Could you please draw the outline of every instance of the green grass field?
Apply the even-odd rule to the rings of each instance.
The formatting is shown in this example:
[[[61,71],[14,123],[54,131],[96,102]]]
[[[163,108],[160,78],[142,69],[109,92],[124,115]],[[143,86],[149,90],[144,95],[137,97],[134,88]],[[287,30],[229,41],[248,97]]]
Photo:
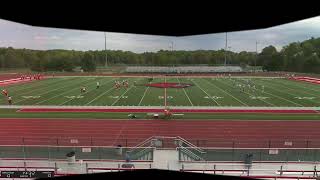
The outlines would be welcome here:
[[[242,77],[230,78],[182,78],[168,77],[165,82],[185,83],[193,84],[194,85],[186,88],[167,88],[167,104],[170,106],[232,106],[255,107],[259,106],[278,107],[320,107],[320,86],[303,82],[291,81],[291,80],[275,78],[248,78]],[[133,78],[96,77],[57,77],[29,83],[19,84],[13,85],[6,87],[13,100],[13,105],[56,105],[85,106],[164,106],[164,94],[165,90],[162,88],[148,87],[143,84],[149,83],[146,77]],[[129,80],[129,88],[114,89],[114,80]],[[247,87],[247,79],[256,86],[256,90]],[[80,86],[87,86],[87,93],[80,93]],[[164,82],[164,78],[155,78],[152,83]],[[4,96],[0,101],[0,105],[6,105],[7,101]],[[96,89],[96,83],[98,80],[101,85],[100,89]],[[244,92],[237,86],[246,85]],[[139,86],[133,86],[134,80]],[[262,86],[264,86],[264,92],[262,92]]]

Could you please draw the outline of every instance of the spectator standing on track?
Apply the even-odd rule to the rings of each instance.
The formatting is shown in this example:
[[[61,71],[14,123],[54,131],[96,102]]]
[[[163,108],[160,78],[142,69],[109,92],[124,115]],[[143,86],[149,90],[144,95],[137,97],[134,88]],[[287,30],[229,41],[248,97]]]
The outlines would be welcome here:
[[[12,105],[12,97],[10,96],[8,96],[8,104],[11,105]]]
[[[129,153],[127,151],[125,158],[126,163],[127,162],[131,162],[131,159]]]

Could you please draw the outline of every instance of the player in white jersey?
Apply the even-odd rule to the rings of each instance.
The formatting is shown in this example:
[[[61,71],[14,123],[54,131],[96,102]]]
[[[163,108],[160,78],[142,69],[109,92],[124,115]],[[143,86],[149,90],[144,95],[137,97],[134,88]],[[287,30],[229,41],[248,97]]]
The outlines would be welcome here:
[[[8,96],[8,104],[11,105],[12,105],[12,97],[10,96]]]

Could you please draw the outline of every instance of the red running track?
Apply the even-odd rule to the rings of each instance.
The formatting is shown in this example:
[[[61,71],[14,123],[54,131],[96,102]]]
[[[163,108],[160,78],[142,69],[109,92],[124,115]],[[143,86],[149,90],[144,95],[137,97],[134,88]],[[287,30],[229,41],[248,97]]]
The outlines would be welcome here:
[[[295,77],[292,79],[299,81],[303,81],[315,84],[319,84],[318,85],[320,84],[320,79],[319,78],[305,77]]]
[[[309,147],[320,148],[320,121],[250,121],[196,120],[104,120],[89,119],[85,120],[67,119],[0,119],[0,145],[19,145],[23,143],[29,145],[82,145],[80,146],[88,145],[107,146],[120,144],[123,146],[133,146],[147,138],[154,135],[161,136],[180,136],[200,146],[207,147],[238,147],[247,148],[252,147],[267,148],[268,146],[280,148],[289,146],[284,146],[284,141],[293,141],[292,147],[298,147],[302,148]],[[78,144],[71,144],[71,139],[77,139]]]
[[[174,113],[272,113],[270,114],[279,113],[319,113],[318,111],[314,110],[310,110],[280,109],[227,109],[171,109],[170,111]],[[164,112],[164,109],[157,108],[159,109],[154,108],[146,109],[147,108],[141,109],[128,108],[126,109],[113,109],[109,108],[103,109],[96,109],[92,108],[88,109],[83,108],[64,108],[66,109],[60,108],[24,108],[19,110],[19,112],[123,112],[134,113],[132,112],[141,113],[155,113]]]

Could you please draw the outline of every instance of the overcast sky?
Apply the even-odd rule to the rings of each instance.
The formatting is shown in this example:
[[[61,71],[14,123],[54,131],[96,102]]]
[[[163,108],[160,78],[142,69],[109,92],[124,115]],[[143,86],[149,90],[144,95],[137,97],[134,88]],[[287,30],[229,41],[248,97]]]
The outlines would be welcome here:
[[[72,30],[49,28],[35,27],[3,20],[0,19],[0,47],[7,47],[35,49],[43,50],[52,49],[97,50],[104,49],[104,32],[86,31]],[[268,45],[274,45],[279,51],[285,45],[289,44],[290,42],[301,41],[314,37],[320,37],[320,16],[296,22],[260,30],[232,32],[228,32],[228,46],[230,46],[232,51],[255,51],[255,40],[259,42],[258,47],[258,51]],[[140,53],[147,51],[157,51],[161,49],[169,49],[173,40],[175,50],[195,50],[202,49],[207,50],[211,49],[216,50],[221,49],[225,47],[225,33],[201,35],[194,36],[176,37],[157,36],[116,33],[107,32],[107,49],[131,51]]]

